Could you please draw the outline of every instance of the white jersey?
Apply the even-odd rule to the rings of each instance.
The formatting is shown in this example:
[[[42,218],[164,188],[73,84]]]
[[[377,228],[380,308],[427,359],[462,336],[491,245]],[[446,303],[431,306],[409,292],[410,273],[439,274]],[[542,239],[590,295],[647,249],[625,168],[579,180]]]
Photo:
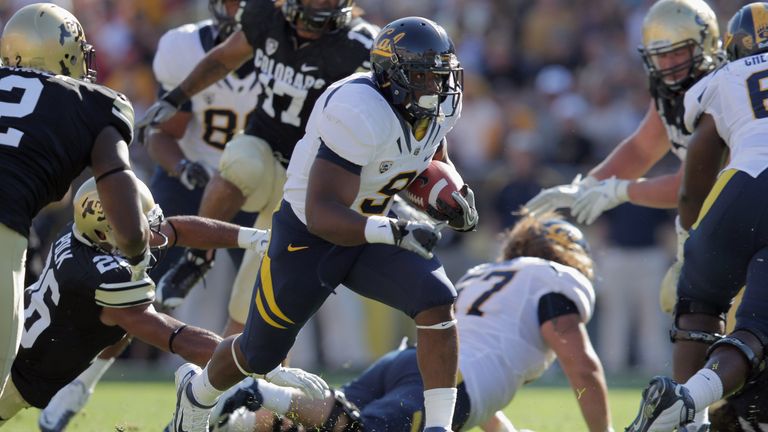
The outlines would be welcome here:
[[[182,138],[178,142],[186,159],[202,163],[212,170],[217,169],[220,156],[226,144],[234,134],[245,128],[248,115],[253,111],[258,94],[257,87],[257,78],[251,63],[247,62],[248,66],[230,74],[191,98],[191,111],[193,115]],[[211,19],[193,24],[189,24],[170,30],[161,37],[153,63],[154,74],[164,90],[169,91],[180,83],[215,44],[217,30]]]
[[[738,169],[756,178],[768,165],[768,144],[765,139],[768,134],[768,74],[768,54],[759,54],[728,63],[699,81],[685,95],[685,124],[690,132],[701,115],[705,113],[711,115],[715,123],[718,133],[730,149],[730,161],[725,169]]]
[[[411,127],[398,115],[380,92],[371,73],[356,73],[331,85],[320,97],[312,110],[304,136],[297,144],[287,170],[287,178],[284,197],[298,217],[306,224],[305,207],[306,193],[310,170],[322,143],[337,155],[349,162],[361,167],[359,192],[351,208],[364,216],[386,214],[390,208],[393,196],[402,190],[426,168],[448,132],[452,129],[460,115],[461,105],[456,108],[455,115],[432,122],[422,140],[417,140],[413,135]],[[446,104],[452,103],[448,97]]]
[[[461,343],[459,366],[470,401],[471,411],[464,429],[477,426],[508,405],[520,387],[536,379],[549,367],[556,357],[541,336],[538,314],[539,300],[546,294],[558,292],[574,302],[585,324],[592,317],[595,295],[591,282],[574,268],[538,258],[523,257],[504,262],[484,264],[469,270],[456,285],[459,293],[455,308],[458,321],[457,326]]]

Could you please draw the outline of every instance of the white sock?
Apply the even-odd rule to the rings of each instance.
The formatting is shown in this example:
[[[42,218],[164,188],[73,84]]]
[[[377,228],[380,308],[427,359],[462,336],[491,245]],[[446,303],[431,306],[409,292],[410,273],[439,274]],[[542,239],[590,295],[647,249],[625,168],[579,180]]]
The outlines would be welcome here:
[[[425,421],[425,429],[431,427],[441,427],[451,431],[452,422],[457,395],[457,388],[437,388],[424,391]]]
[[[218,398],[224,391],[215,388],[210,382],[208,375],[208,371],[207,367],[203,369],[202,373],[192,378],[191,383],[191,391],[197,402],[205,406],[210,406],[214,405]]]
[[[722,398],[723,386],[720,378],[713,370],[704,368],[700,370],[683,385],[688,389],[693,400],[697,411],[702,410]]]
[[[91,365],[76,378],[78,380],[82,382],[89,393],[93,392],[96,385],[103,375],[114,362],[114,358],[106,360],[98,358],[96,358]]]
[[[280,415],[284,415],[289,409],[291,404],[293,393],[292,389],[287,387],[281,387],[268,382],[262,379],[258,380],[258,388],[263,398],[263,406],[268,409]]]

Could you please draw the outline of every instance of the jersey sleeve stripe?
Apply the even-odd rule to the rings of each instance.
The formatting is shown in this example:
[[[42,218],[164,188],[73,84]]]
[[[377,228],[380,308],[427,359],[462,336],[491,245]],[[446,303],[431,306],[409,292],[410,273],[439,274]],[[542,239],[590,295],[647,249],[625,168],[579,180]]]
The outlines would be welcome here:
[[[133,289],[151,285],[154,283],[149,279],[141,279],[143,280],[114,283],[104,283],[99,285],[99,289],[107,291],[120,291]]]
[[[136,288],[127,290],[121,289],[116,291],[97,289],[95,291],[95,302],[101,306],[118,307],[126,307],[153,301],[155,296],[154,289],[152,285],[147,284]]]

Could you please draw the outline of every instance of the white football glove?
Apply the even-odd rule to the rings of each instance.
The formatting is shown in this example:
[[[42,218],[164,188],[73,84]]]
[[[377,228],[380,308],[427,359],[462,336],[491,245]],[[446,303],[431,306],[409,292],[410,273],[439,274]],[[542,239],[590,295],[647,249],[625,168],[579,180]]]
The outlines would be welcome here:
[[[134,128],[136,132],[136,138],[140,144],[146,144],[149,129],[153,128],[171,118],[178,112],[180,105],[177,106],[165,99],[161,98],[148,108],[142,118],[135,122]]]
[[[329,388],[328,384],[324,380],[318,376],[297,368],[290,368],[279,366],[265,375],[264,379],[276,385],[284,387],[292,387],[298,389],[311,398],[317,400],[324,399]]]
[[[465,184],[460,191],[454,191],[451,195],[461,209],[457,210],[438,197],[436,201],[437,208],[429,206],[426,212],[431,216],[437,220],[447,220],[450,227],[457,231],[462,232],[473,231],[476,227],[479,219],[475,203],[474,192]]]
[[[394,245],[410,251],[414,252],[427,259],[431,259],[433,255],[432,251],[441,237],[440,230],[445,224],[433,225],[429,223],[399,220],[391,222],[391,226],[394,236]]]
[[[571,207],[571,213],[579,223],[590,225],[603,213],[625,202],[629,201],[627,190],[630,182],[629,180],[617,179],[615,176],[601,181],[595,185],[583,191]]]
[[[269,244],[270,234],[270,230],[263,230],[252,228],[241,227],[238,233],[238,245],[240,248],[252,250],[263,256],[263,255],[267,250]]]
[[[143,255],[137,255],[136,257],[126,258],[130,266],[132,275],[131,280],[136,281],[144,279],[150,279],[147,270],[151,263],[152,255],[149,248],[147,248],[143,251]]]
[[[537,214],[541,214],[561,208],[570,208],[585,189],[590,188],[599,182],[594,177],[590,176],[583,179],[579,173],[570,184],[551,187],[543,190],[525,204],[525,207],[532,213]]]

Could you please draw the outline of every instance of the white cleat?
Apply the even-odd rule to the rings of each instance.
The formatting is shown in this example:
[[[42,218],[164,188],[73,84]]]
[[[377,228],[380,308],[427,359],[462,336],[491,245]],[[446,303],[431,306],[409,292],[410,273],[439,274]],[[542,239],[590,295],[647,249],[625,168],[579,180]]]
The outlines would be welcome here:
[[[83,382],[76,379],[68,384],[57,392],[48,404],[45,409],[41,411],[38,422],[39,427],[42,432],[59,432],[64,431],[70,421],[86,404],[91,394],[86,388]]]
[[[175,372],[175,379],[177,391],[177,398],[176,407],[172,422],[172,432],[208,432],[209,416],[213,405],[207,406],[201,404],[195,400],[191,390],[191,379],[203,372],[201,368],[191,363],[185,363]]]

